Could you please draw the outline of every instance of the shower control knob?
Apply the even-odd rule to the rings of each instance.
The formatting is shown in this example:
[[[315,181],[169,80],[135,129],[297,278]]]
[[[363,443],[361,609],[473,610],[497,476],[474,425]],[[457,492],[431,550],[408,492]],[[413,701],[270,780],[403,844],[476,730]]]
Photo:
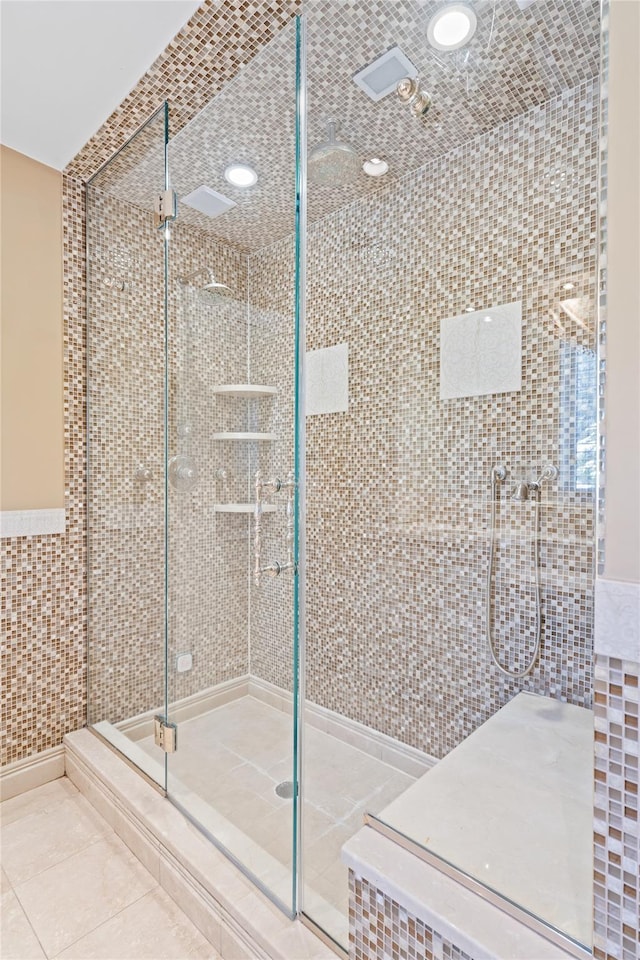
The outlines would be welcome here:
[[[199,477],[197,465],[192,457],[185,455],[176,455],[169,460],[169,478],[171,485],[176,491],[183,492],[189,492],[194,488],[198,481]]]
[[[136,481],[141,482],[148,482],[152,480],[152,472],[150,468],[140,464],[136,467],[135,476]]]

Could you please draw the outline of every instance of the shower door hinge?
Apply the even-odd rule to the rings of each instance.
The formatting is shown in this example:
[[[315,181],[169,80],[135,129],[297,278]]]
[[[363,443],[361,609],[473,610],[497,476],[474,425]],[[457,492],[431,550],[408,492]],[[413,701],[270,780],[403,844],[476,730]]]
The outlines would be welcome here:
[[[158,193],[154,201],[154,225],[159,228],[168,221],[176,219],[177,215],[177,196],[175,190],[170,189]]]
[[[162,716],[154,716],[154,736],[155,744],[168,753],[176,752],[177,748],[177,724],[169,722]]]

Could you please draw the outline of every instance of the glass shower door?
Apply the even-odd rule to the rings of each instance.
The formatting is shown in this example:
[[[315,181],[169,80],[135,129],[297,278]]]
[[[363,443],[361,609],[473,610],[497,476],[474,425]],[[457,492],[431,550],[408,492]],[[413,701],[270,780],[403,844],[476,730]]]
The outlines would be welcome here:
[[[167,340],[166,277],[169,234],[162,222],[166,212],[168,110],[166,103],[88,183],[86,192],[87,214],[88,498],[88,720],[91,727],[162,787],[165,783],[165,755],[153,746],[154,716],[165,713],[166,581],[166,362]]]
[[[167,795],[273,899],[288,913],[295,911],[295,803],[294,740],[296,689],[295,579],[297,491],[295,472],[297,307],[294,256],[296,224],[296,21],[281,31],[169,144],[169,167],[179,204],[177,221],[172,225],[169,282],[169,343],[168,714],[177,727],[177,750],[168,756]]]

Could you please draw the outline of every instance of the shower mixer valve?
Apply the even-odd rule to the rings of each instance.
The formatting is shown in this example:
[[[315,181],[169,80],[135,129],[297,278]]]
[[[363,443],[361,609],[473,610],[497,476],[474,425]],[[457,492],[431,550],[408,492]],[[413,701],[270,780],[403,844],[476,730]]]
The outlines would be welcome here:
[[[262,573],[275,578],[288,569],[295,575],[297,571],[297,564],[294,557],[295,524],[294,519],[295,495],[297,484],[293,472],[288,472],[286,481],[276,478],[266,481],[262,479],[262,472],[258,469],[255,474],[254,547],[254,581],[258,586]],[[263,566],[261,561],[262,547],[262,523],[263,507],[270,497],[282,490],[286,490],[286,561],[282,563],[278,561]]]
[[[531,480],[527,480],[523,478],[516,482],[511,489],[510,494],[511,499],[515,501],[525,501],[530,499],[539,497],[541,486],[543,482],[556,480],[558,476],[558,468],[552,464],[546,464],[542,470],[541,474],[535,479]],[[505,466],[501,464],[492,467],[491,474],[491,481],[494,488],[498,482],[505,483],[508,474]]]

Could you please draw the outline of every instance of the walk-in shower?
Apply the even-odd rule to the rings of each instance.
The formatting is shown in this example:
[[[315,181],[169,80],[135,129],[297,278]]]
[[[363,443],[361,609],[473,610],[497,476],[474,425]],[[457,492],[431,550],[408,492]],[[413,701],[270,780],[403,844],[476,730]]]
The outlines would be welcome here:
[[[585,810],[561,776],[543,796],[524,772],[549,758],[536,732],[582,722],[591,705],[595,443],[596,238],[600,22],[598,2],[469,3],[478,22],[467,47],[450,52],[430,46],[427,26],[442,5],[434,0],[382,0],[377,4],[306,0],[295,16],[194,116],[165,104],[91,181],[87,188],[89,513],[89,721],[92,729],[121,751],[286,912],[302,914],[341,946],[347,943],[349,889],[341,849],[364,823],[457,868],[557,936],[588,943],[583,857],[564,850],[577,875],[564,877],[568,923],[524,886],[511,885],[510,843],[490,883],[483,851],[466,860],[450,842],[462,807],[434,789],[451,769],[454,784],[487,760],[487,733],[501,758],[505,833],[518,838],[518,857],[544,860],[545,840],[591,849]],[[428,112],[404,109],[396,93],[398,78],[368,77],[374,98],[355,79],[394,49],[403,73],[432,99]],[[422,781],[452,819],[437,836],[419,817]],[[526,784],[541,822],[535,845],[520,841],[530,835],[509,783]],[[489,834],[468,803],[464,836]],[[243,186],[227,174],[236,164],[256,173]],[[514,736],[524,728],[533,737],[518,748]],[[186,202],[204,190],[212,206]],[[366,174],[373,157],[385,174]]]

